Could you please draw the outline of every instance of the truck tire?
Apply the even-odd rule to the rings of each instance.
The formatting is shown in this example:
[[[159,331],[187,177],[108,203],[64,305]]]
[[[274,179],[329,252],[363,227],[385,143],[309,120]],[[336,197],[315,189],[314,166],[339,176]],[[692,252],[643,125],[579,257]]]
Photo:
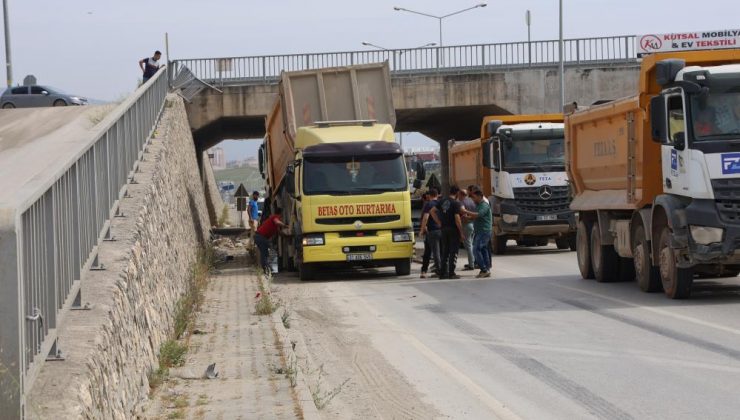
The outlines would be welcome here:
[[[535,243],[536,245],[541,247],[543,246],[547,246],[549,243],[549,239],[545,238],[543,239],[537,239]]]
[[[694,272],[693,268],[678,268],[674,249],[670,247],[672,233],[669,227],[665,226],[661,232],[659,243],[659,259],[660,275],[661,281],[665,295],[672,299],[684,299],[690,296]]]
[[[598,223],[594,223],[591,230],[590,252],[591,256],[591,263],[593,270],[595,279],[599,282],[612,282],[618,280],[619,261],[619,257],[612,245],[602,245],[600,228]]]
[[[636,275],[634,263],[633,258],[626,258],[618,256],[619,262],[619,268],[618,281],[625,282],[631,282],[636,279]]]
[[[409,259],[405,259],[395,263],[395,271],[397,276],[406,276],[410,274],[411,272],[411,260]]]
[[[562,250],[569,249],[570,247],[569,239],[567,238],[561,237],[563,238],[557,238],[555,241],[557,248],[557,249]]]
[[[590,233],[591,223],[583,220],[578,221],[576,239],[577,247],[576,247],[578,266],[583,279],[594,279],[594,273],[591,262],[590,249]]]
[[[504,236],[498,236],[493,233],[491,241],[492,253],[495,255],[502,255],[506,253],[507,238]]]
[[[305,281],[314,280],[315,276],[315,268],[312,264],[300,262],[298,265],[299,277],[301,281]]]
[[[652,265],[650,248],[645,234],[644,227],[640,226],[635,231],[635,238],[632,251],[633,255],[633,260],[635,275],[639,288],[644,292],[650,293],[659,291],[662,289],[659,270]]]

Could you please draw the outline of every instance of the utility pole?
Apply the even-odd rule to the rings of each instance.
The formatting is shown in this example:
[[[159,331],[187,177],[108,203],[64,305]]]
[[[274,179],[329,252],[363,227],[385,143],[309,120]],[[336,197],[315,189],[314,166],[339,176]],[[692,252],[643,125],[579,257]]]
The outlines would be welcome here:
[[[529,66],[531,67],[532,60],[531,56],[532,52],[531,47],[531,11],[527,10],[525,15],[525,19],[527,27],[528,37],[528,56]]]
[[[564,108],[566,98],[565,91],[565,85],[564,62],[564,51],[563,28],[563,0],[559,0],[559,61],[560,83],[560,105],[561,113]]]
[[[7,86],[10,87],[12,86],[12,61],[11,57],[10,34],[9,24],[8,7],[7,0],[3,0],[4,27],[5,43],[6,70],[7,80]]]

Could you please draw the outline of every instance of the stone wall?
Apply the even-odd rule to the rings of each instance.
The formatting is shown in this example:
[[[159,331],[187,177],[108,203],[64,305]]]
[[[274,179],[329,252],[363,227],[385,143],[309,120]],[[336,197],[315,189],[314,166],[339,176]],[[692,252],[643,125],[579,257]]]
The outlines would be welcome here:
[[[179,97],[170,95],[160,123],[135,176],[135,183],[127,185],[129,197],[121,199],[121,209],[125,217],[112,219],[111,226],[115,242],[103,242],[98,251],[100,260],[106,267],[106,271],[86,271],[81,281],[82,303],[89,303],[89,310],[68,311],[59,333],[59,346],[65,361],[45,363],[27,400],[26,413],[29,418],[129,419],[137,415],[148,397],[148,373],[156,368],[159,347],[172,333],[176,303],[185,290],[200,248],[207,239],[210,226],[203,187],[197,163],[195,150],[183,103]]]

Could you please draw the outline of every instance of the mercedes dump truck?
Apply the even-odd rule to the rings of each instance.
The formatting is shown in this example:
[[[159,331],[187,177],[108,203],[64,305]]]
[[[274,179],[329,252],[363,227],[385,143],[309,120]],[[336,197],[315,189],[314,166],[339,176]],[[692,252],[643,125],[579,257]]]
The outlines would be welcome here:
[[[266,135],[260,153],[261,167],[270,203],[265,209],[281,208],[283,220],[289,227],[290,235],[281,235],[278,242],[278,264],[286,269],[297,267],[301,280],[313,279],[319,269],[327,267],[370,267],[393,266],[398,275],[409,275],[414,239],[407,172],[402,149],[394,140],[395,111],[392,104],[389,70],[386,63],[336,68],[329,68],[299,72],[283,72],[279,86],[279,95],[266,122]]]
[[[583,278],[601,281],[636,280],[641,290],[648,292],[663,290],[670,299],[689,297],[695,276],[717,277],[737,275],[740,268],[740,81],[740,49],[723,50],[659,53],[645,57],[641,62],[638,95],[566,115],[566,145],[568,152],[568,171],[576,192],[570,208],[578,212],[577,261]]]
[[[480,185],[492,204],[493,217],[492,251],[499,255],[505,253],[508,240],[516,240],[519,245],[530,246],[545,246],[553,238],[558,248],[575,250],[575,217],[569,207],[571,197],[565,166],[563,114],[548,114],[543,115],[510,115],[485,117],[481,127],[481,139],[458,143],[450,148],[451,176],[455,184],[463,187],[471,184]]]

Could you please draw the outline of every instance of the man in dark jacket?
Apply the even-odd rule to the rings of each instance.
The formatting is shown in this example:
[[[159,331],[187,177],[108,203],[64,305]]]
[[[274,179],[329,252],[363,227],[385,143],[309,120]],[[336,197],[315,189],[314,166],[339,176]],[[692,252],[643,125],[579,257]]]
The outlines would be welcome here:
[[[431,209],[430,215],[441,228],[441,254],[440,279],[448,278],[453,279],[461,278],[455,272],[458,252],[462,241],[464,241],[464,237],[461,218],[462,206],[457,197],[460,190],[457,186],[451,186],[447,197],[440,200],[435,208]]]

